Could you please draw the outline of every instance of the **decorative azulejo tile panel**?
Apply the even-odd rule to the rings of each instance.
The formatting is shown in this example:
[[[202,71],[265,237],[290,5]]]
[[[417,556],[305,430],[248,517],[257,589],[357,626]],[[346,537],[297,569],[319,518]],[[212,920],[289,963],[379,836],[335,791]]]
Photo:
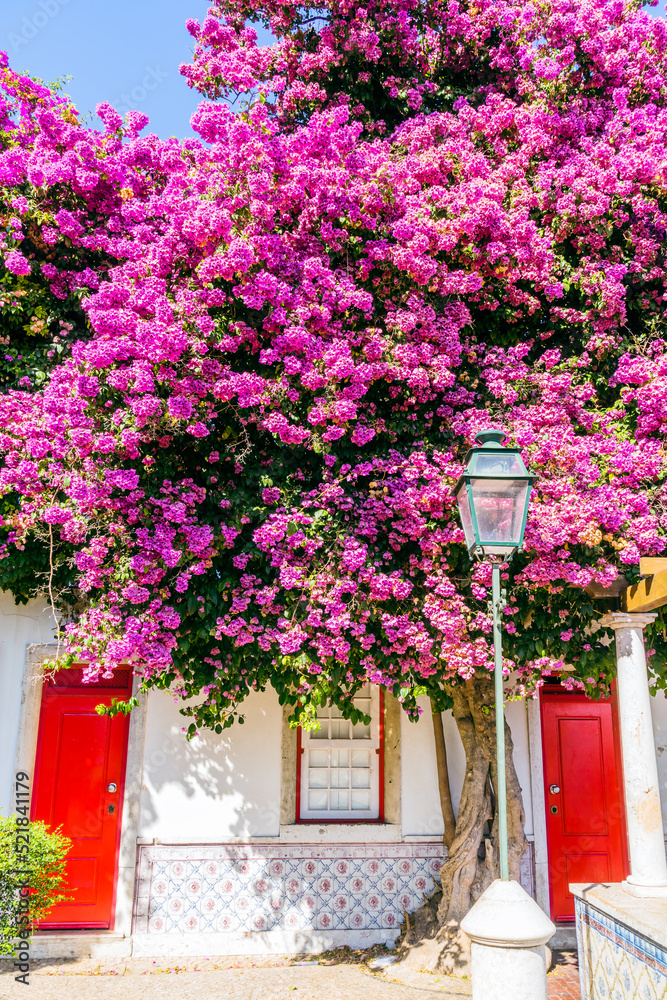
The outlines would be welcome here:
[[[252,932],[276,930],[373,930],[398,928],[405,911],[415,910],[434,888],[442,865],[442,843],[378,844],[291,845],[237,844],[209,846],[140,846],[135,900],[135,931],[159,934],[214,932]]]
[[[577,898],[575,906],[582,1000],[667,1000],[667,952],[656,943]]]

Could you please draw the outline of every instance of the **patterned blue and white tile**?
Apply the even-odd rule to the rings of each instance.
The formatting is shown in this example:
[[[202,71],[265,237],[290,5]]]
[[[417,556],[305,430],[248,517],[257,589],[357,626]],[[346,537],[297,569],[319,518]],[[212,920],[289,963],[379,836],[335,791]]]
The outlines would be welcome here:
[[[439,845],[420,845],[421,857],[413,845],[223,845],[217,847],[169,848],[150,846],[151,869],[142,886],[146,907],[135,907],[135,922],[152,933],[164,933],[200,930],[223,930],[306,929],[326,925],[334,929],[370,929],[395,926],[434,886],[433,874],[439,873],[440,861]],[[141,848],[139,853],[144,872],[147,866]]]

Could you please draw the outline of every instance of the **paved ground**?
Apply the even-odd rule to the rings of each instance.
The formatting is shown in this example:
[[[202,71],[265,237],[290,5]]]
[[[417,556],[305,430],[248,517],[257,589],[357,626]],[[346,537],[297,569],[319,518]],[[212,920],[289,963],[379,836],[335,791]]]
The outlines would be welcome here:
[[[576,953],[560,952],[553,955],[553,967],[547,978],[549,1000],[580,1000],[581,996],[580,991],[578,966]]]
[[[187,959],[164,962],[146,959],[123,960],[113,964],[101,964],[92,960],[66,963],[35,962],[30,974],[31,991],[27,996],[39,1000],[153,1000],[272,1000],[421,1000],[455,1000],[471,996],[470,981],[421,973],[402,973],[403,982],[397,982],[390,967],[383,972],[371,972],[365,964],[349,963],[345,958],[322,959],[316,964],[295,964],[293,959],[276,957],[269,959]],[[580,1000],[576,956],[560,952],[548,977],[548,1000]],[[25,995],[22,984],[13,981],[13,973],[3,962],[0,966],[0,997],[4,1000]]]

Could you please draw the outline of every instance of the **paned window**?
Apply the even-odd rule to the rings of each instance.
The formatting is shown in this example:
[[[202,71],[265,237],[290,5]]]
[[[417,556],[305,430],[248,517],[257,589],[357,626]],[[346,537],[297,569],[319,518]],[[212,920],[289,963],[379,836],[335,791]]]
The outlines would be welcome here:
[[[363,687],[354,698],[355,707],[372,720],[368,726],[362,722],[352,725],[335,706],[327,705],[320,708],[317,715],[321,728],[315,732],[300,731],[299,786],[297,818],[302,820],[342,822],[376,820],[380,818],[380,784],[382,779],[380,699],[377,686],[368,685]]]

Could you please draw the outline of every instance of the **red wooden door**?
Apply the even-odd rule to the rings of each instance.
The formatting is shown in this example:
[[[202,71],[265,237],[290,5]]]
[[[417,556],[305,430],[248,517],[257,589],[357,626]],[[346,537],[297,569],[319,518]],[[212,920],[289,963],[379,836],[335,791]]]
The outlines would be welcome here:
[[[594,702],[581,695],[542,693],[541,703],[548,847],[552,918],[557,922],[574,921],[574,899],[568,888],[570,883],[592,883],[621,882],[627,872],[625,830],[619,754],[614,729],[614,710],[611,700]]]
[[[112,698],[127,698],[128,688],[45,686],[42,700],[31,819],[42,820],[54,828],[62,825],[62,832],[72,839],[72,848],[67,857],[68,889],[74,900],[53,908],[40,928],[110,928],[113,916],[126,750],[129,719],[121,715],[112,719],[95,713],[96,704],[110,704]]]

